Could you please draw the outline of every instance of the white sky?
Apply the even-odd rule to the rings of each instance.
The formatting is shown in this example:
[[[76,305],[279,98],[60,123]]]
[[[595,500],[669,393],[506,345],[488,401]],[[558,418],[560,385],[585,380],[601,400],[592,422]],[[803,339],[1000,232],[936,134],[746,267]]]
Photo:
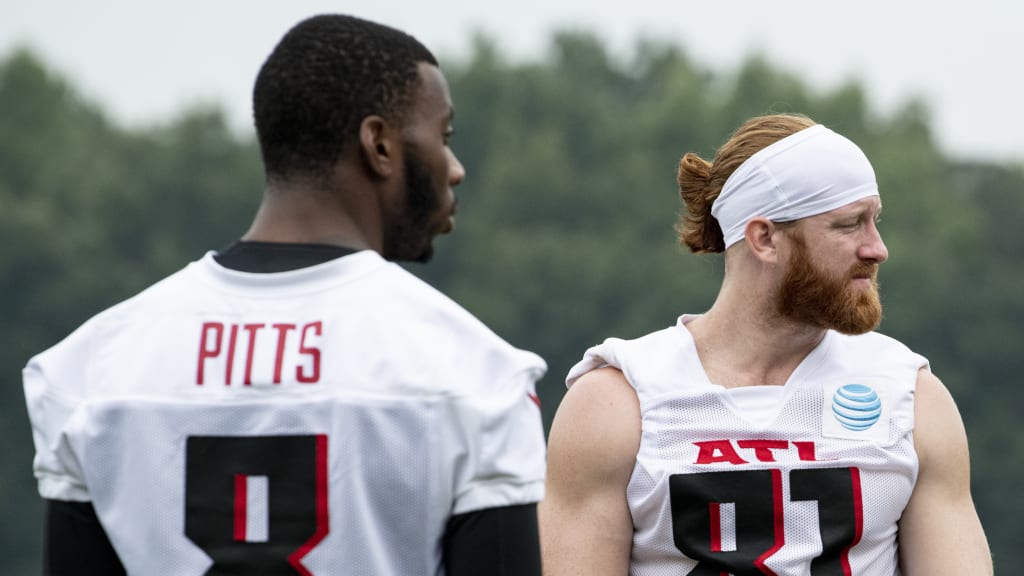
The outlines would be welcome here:
[[[627,56],[640,35],[677,43],[701,66],[719,73],[732,73],[751,53],[760,52],[774,65],[798,75],[817,89],[828,90],[852,78],[864,83],[874,110],[888,113],[914,96],[928,102],[939,143],[946,152],[962,158],[1024,162],[1024,122],[1016,112],[1024,101],[1024,4],[1015,0],[862,0],[854,3],[823,0],[703,0],[526,0],[494,2],[462,0],[340,0],[182,0],[158,2],[141,0],[0,0],[0,58],[17,45],[28,45],[86,96],[127,126],[168,120],[189,105],[213,102],[222,104],[237,127],[248,131],[251,85],[260,64],[286,29],[303,17],[322,12],[347,12],[394,26],[413,34],[439,55],[464,55],[475,30],[491,36],[508,56],[517,60],[540,57],[547,49],[552,30],[568,27],[592,31],[608,42],[609,51]]]

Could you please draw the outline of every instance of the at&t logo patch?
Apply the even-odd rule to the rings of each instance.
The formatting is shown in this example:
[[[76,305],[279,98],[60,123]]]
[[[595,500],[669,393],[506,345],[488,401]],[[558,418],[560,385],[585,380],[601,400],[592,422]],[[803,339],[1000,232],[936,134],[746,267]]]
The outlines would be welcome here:
[[[873,388],[862,384],[847,384],[842,386],[833,394],[832,403],[832,410],[835,417],[844,428],[854,431],[861,431],[869,429],[878,422],[882,411],[882,404],[878,395]]]
[[[885,442],[889,435],[889,407],[885,397],[885,389],[862,383],[837,383],[825,387],[822,415],[823,434],[827,437]]]

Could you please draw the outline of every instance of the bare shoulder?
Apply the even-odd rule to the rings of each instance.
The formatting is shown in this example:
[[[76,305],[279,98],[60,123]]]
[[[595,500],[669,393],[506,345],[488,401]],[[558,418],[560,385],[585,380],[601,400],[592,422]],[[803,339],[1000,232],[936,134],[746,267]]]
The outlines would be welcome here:
[[[921,369],[917,378],[915,397],[915,447],[923,464],[933,461],[941,461],[951,457],[967,459],[967,437],[959,411],[950,392],[937,376],[927,369]]]
[[[927,368],[923,368],[919,370],[916,385],[916,394],[919,401],[923,400],[926,402],[952,402],[952,398],[947,388],[939,378]]]
[[[558,461],[572,462],[574,470],[584,468],[600,475],[621,473],[624,467],[631,471],[639,446],[641,435],[640,404],[636,393],[620,370],[607,367],[592,371],[582,376],[569,388],[557,410],[549,437],[549,463],[557,466]]]

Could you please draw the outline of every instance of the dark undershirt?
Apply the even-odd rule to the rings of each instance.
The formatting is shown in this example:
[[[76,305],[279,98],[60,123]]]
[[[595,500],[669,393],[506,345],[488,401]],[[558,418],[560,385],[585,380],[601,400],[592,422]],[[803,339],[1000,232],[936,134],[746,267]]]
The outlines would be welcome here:
[[[491,576],[541,576],[536,504],[527,504],[487,509],[450,517],[441,546],[446,576],[486,575]],[[125,571],[109,541],[91,503],[50,500],[46,500],[43,552],[43,574],[53,576],[122,576]],[[213,256],[221,266],[238,271],[258,273],[270,273],[294,270],[326,262],[356,252],[344,247],[315,244],[292,244],[238,241]]]
[[[257,273],[272,273],[294,270],[318,264],[354,253],[353,249],[334,245],[281,243],[237,241],[213,256],[221,266],[238,271]]]

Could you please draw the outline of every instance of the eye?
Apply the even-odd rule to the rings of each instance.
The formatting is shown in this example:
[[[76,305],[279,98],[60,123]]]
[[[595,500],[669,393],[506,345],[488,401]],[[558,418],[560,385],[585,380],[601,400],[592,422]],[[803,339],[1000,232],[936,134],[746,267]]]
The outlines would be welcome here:
[[[450,141],[455,135],[455,131],[453,128],[449,127],[444,134],[443,140],[445,145],[449,145]]]

